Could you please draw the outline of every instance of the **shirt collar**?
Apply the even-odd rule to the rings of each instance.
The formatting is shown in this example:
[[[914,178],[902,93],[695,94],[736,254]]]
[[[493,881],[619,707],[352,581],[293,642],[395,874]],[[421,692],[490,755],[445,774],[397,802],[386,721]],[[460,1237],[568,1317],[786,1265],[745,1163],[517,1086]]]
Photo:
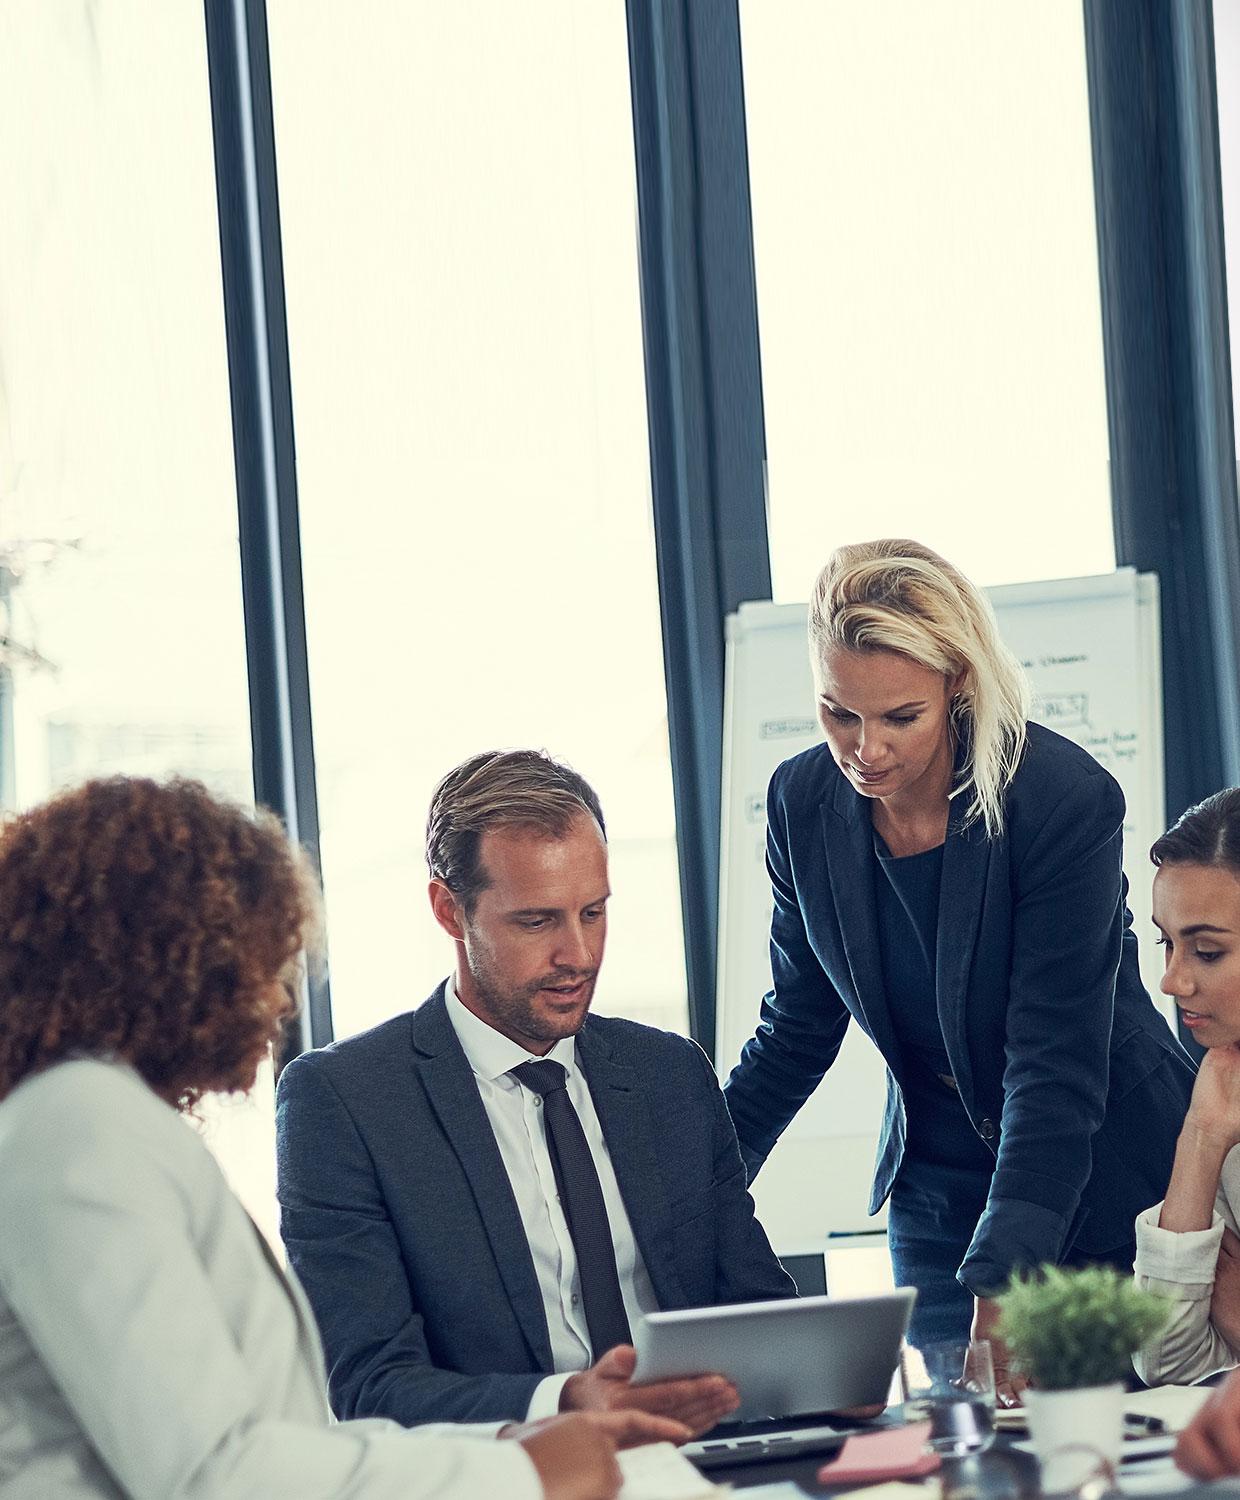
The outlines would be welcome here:
[[[531,1053],[518,1043],[503,1035],[468,1009],[460,999],[454,976],[449,976],[444,987],[447,1014],[472,1070],[480,1078],[492,1081],[502,1080],[515,1066],[534,1060],[548,1060],[560,1063],[571,1077],[575,1069],[575,1037],[562,1038],[543,1058]]]

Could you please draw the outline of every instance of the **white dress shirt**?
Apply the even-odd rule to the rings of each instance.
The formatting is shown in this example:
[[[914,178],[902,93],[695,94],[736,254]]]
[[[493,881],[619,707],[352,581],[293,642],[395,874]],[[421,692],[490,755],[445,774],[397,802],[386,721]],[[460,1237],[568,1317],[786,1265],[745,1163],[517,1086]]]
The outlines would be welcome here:
[[[310,1308],[295,1278],[281,1270],[201,1139],[126,1066],[83,1059],[61,1063],[30,1077],[0,1103],[0,1495],[5,1500],[428,1500],[537,1500],[544,1492],[533,1464],[518,1443],[492,1440],[499,1426],[408,1429],[386,1420],[332,1422],[326,1399],[322,1352]]]
[[[620,1288],[631,1328],[643,1314],[658,1310],[658,1303],[632,1230],[587,1081],[576,1059],[575,1038],[561,1039],[544,1057],[535,1056],[476,1016],[461,1002],[453,977],[446,984],[447,1013],[476,1078],[478,1089],[506,1168],[529,1245],[543,1301],[556,1374],[541,1381],[529,1405],[528,1421],[558,1412],[563,1387],[570,1374],[585,1369],[606,1350],[592,1351],[582,1303],[576,1253],[559,1197],[547,1143],[541,1098],[509,1075],[513,1068],[531,1060],[557,1062],[567,1070],[566,1090],[581,1123],[598,1174],[615,1251]]]

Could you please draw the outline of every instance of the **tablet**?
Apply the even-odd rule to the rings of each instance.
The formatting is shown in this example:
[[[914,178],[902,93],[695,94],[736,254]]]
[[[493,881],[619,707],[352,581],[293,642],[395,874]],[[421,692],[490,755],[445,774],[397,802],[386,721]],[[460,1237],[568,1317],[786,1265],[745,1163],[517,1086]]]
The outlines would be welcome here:
[[[633,1332],[637,1358],[633,1379],[637,1383],[710,1373],[722,1373],[734,1382],[742,1398],[738,1419],[779,1418],[836,1411],[885,1402],[915,1297],[912,1288],[861,1298],[808,1297],[653,1313],[640,1320]]]

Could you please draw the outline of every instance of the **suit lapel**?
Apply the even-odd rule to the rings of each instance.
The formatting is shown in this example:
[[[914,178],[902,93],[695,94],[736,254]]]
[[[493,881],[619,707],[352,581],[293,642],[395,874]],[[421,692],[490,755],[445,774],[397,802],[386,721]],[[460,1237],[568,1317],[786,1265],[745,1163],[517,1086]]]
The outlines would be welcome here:
[[[873,884],[874,853],[872,824],[865,801],[848,787],[842,776],[838,778],[832,798],[824,800],[821,811],[822,831],[828,870],[828,876],[856,1000],[870,1034],[894,1072],[899,1070],[899,1048],[891,1021],[879,953],[876,905]]]
[[[670,1206],[656,1142],[652,1135],[636,1069],[615,1063],[608,1048],[587,1022],[577,1039],[577,1054],[584,1072],[635,1239],[660,1306],[682,1306],[685,1295],[670,1249]]]
[[[528,1243],[505,1166],[470,1067],[448,1018],[442,988],[414,1017],[413,1036],[416,1070],[432,1107],[468,1181],[512,1307],[538,1366],[549,1371],[553,1363],[549,1335],[540,1291]]]
[[[972,1081],[966,1034],[966,1004],[970,971],[980,922],[992,844],[979,820],[962,829],[963,795],[953,800],[943,854],[937,934],[936,989],[940,1025],[956,1082],[963,1098],[972,1099]]]

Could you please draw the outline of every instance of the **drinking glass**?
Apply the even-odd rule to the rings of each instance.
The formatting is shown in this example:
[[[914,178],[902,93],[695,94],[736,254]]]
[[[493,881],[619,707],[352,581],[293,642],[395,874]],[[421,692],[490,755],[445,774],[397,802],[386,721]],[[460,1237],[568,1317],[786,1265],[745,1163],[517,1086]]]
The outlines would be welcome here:
[[[991,1347],[985,1339],[929,1344],[917,1350],[907,1345],[902,1355],[901,1368],[907,1419],[930,1421],[929,1446],[937,1453],[960,1457],[988,1449],[994,1439],[993,1415],[996,1399]]]

